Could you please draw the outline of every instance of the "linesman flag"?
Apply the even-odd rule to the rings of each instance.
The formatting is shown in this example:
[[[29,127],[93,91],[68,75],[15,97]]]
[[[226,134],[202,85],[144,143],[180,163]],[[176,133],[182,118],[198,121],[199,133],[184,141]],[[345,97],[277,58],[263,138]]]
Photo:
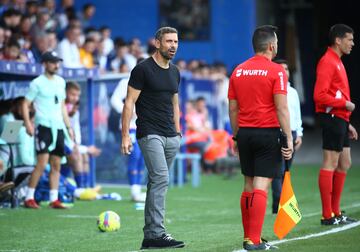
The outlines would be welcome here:
[[[298,204],[293,191],[291,183],[290,174],[288,168],[286,169],[280,198],[278,214],[275,220],[274,227],[274,232],[277,236],[280,239],[284,238],[295,226],[300,220],[301,220],[302,216],[298,207]],[[288,161],[285,162],[287,167],[288,166]]]

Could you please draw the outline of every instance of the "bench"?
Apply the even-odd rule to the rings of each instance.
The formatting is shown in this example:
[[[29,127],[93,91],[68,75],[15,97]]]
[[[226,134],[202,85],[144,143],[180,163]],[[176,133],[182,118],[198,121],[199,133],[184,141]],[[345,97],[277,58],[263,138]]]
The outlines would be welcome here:
[[[177,177],[177,186],[179,187],[183,187],[185,179],[184,174],[184,165],[183,165],[185,160],[190,160],[191,162],[192,185],[194,187],[199,187],[200,183],[201,164],[200,166],[201,155],[197,153],[178,153],[176,156],[174,161],[170,169],[169,174],[169,184],[170,186],[174,186],[174,176],[176,171]]]

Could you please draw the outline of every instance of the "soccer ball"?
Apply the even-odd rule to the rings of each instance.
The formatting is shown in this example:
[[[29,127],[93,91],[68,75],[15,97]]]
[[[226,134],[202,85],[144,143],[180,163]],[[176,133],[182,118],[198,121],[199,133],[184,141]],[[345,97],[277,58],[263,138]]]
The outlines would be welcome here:
[[[109,232],[116,231],[120,229],[120,218],[118,214],[112,211],[103,211],[99,216],[97,221],[97,225],[100,231],[105,232]]]

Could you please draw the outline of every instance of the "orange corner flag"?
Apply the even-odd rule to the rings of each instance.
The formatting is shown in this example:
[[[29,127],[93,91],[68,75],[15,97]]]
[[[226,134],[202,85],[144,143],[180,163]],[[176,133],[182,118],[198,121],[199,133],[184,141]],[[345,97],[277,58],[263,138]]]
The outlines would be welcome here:
[[[290,172],[286,171],[285,173],[280,200],[278,213],[274,225],[274,232],[277,236],[280,239],[284,238],[295,226],[301,219],[302,217],[292,188],[290,176]]]

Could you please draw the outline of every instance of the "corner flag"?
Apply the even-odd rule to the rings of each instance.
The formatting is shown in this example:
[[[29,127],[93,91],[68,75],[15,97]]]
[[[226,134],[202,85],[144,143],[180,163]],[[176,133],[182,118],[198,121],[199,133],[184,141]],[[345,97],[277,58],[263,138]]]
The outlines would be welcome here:
[[[280,198],[279,207],[278,213],[274,225],[274,232],[277,236],[280,239],[284,238],[295,226],[302,218],[298,205],[297,201],[294,194],[291,183],[290,174],[287,166],[286,169]],[[287,161],[284,162],[288,163]]]

